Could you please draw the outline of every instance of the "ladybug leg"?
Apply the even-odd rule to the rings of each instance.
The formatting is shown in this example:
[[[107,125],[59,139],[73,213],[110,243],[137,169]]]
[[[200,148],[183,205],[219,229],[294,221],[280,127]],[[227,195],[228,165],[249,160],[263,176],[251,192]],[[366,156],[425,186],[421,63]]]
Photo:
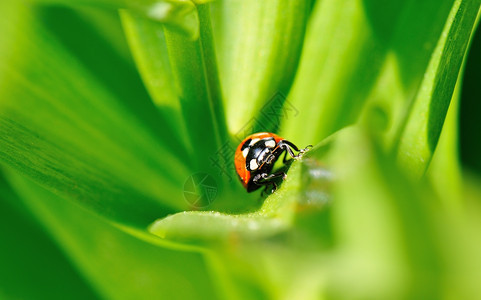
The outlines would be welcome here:
[[[264,186],[266,187],[262,190],[261,195],[261,197],[265,197],[270,195],[274,193],[277,189],[277,184],[274,182],[269,182],[271,183],[266,183]]]
[[[286,173],[282,172],[277,172],[272,174],[262,173],[258,174],[253,178],[253,182],[258,185],[263,185],[271,183],[272,181],[273,180],[278,178],[281,177],[284,179],[287,177]]]
[[[287,177],[286,173],[282,172],[278,172],[276,173],[270,174],[264,173],[258,174],[253,178],[253,182],[257,185],[261,186],[265,186],[265,188],[263,191],[263,195],[267,191],[270,185],[272,185],[272,188],[270,193],[272,193],[277,189],[277,185],[275,181],[275,179],[282,177],[284,179]]]
[[[288,161],[287,157],[288,151],[286,151],[288,150],[284,151],[283,163],[286,164]]]
[[[265,197],[273,193],[274,193],[277,188],[277,186],[273,181],[273,186],[270,190],[269,192],[269,185],[265,185],[265,187],[262,191],[261,193],[261,197]]]
[[[286,140],[281,140],[279,143],[279,148],[286,151],[284,154],[283,163],[286,163],[287,161],[286,159],[288,154],[294,159],[298,158],[304,154],[308,149],[312,147],[312,145],[308,145],[308,146],[302,149],[298,149],[298,147],[292,143]],[[293,150],[300,153],[296,154],[294,154]]]
[[[288,150],[282,147],[278,147],[274,153],[275,154],[270,154],[265,162],[270,164],[276,157],[276,153],[278,153],[279,158],[284,152],[283,162],[285,165],[288,160],[287,161],[287,156]],[[291,151],[292,153],[292,150]]]

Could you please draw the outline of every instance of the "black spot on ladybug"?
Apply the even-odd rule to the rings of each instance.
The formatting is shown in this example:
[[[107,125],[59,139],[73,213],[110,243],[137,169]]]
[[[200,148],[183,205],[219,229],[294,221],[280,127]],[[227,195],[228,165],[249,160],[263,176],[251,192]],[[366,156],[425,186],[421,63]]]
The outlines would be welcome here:
[[[251,139],[246,139],[241,148],[241,151],[248,147],[249,147],[249,142],[250,144]]]

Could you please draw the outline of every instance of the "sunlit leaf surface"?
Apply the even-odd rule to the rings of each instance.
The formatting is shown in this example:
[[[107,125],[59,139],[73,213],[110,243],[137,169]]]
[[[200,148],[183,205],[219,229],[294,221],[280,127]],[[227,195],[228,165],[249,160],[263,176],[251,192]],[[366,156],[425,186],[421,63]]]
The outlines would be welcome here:
[[[160,298],[169,297],[177,299],[206,298],[215,298],[216,294],[211,294],[212,286],[206,266],[200,254],[191,252],[171,250],[139,239],[122,231],[113,225],[70,202],[62,199],[17,175],[9,174],[10,181],[15,188],[20,191],[21,200],[36,216],[68,255],[83,276],[89,279],[90,283],[98,294],[104,298]],[[184,272],[176,268],[184,265]]]
[[[183,203],[165,195],[175,194],[187,176],[188,170],[181,158],[182,150],[174,140],[172,131],[164,131],[159,124],[150,126],[149,121],[154,108],[133,69],[110,48],[101,48],[110,59],[98,61],[99,50],[94,53],[88,50],[80,56],[75,54],[83,44],[85,49],[92,40],[87,34],[89,29],[87,23],[71,12],[54,8],[39,8],[34,15],[25,8],[19,8],[2,21],[5,25],[16,17],[21,18],[23,26],[12,27],[4,25],[6,32],[14,41],[2,61],[2,99],[0,103],[0,138],[2,142],[0,156],[2,160],[55,192],[67,195],[98,210],[125,221],[143,222],[173,209],[181,209]],[[85,40],[71,40],[56,24],[40,23],[35,16],[54,22],[65,13],[70,14],[69,23]],[[124,79],[132,86],[122,94],[121,84]],[[169,143],[162,143],[158,140],[169,140]],[[98,78],[103,72],[106,77]]]

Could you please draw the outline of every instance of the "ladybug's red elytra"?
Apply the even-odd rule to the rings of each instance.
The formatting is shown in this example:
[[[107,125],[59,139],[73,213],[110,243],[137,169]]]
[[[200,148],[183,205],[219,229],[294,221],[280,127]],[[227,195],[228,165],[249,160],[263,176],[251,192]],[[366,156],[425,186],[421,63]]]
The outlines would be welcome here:
[[[298,149],[298,147],[289,141],[275,134],[266,132],[261,132],[247,136],[238,146],[235,153],[235,165],[236,171],[243,185],[247,192],[251,192],[256,190],[263,186],[267,189],[269,185],[273,186],[272,193],[277,187],[275,180],[281,177],[285,179],[286,173],[282,172],[271,173],[275,163],[284,152],[283,162],[286,163],[286,157],[288,153],[293,158],[297,158],[307,151],[310,145],[303,149]],[[294,154],[295,150],[298,154]]]

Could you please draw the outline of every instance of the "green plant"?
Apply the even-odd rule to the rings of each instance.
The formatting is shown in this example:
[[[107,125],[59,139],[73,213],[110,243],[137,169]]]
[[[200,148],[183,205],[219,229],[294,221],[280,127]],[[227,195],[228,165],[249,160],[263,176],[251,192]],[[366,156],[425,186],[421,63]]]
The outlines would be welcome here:
[[[457,152],[457,112],[464,59],[479,17],[481,0],[425,1],[243,0],[203,1],[35,0],[17,3],[2,2],[0,49],[0,157],[2,176],[0,183],[3,244],[0,295],[9,298],[120,298],[319,299],[473,298],[481,294],[476,279],[481,271],[480,240],[477,230],[480,222],[479,193],[462,175]],[[264,200],[257,194],[247,194],[236,180],[230,156],[221,154],[237,145],[237,138],[257,130],[275,131],[299,145],[317,145],[301,159],[293,163],[281,188]],[[218,187],[216,200],[200,212],[183,198],[184,183],[196,172],[210,173]],[[218,170],[212,159],[224,167]]]

